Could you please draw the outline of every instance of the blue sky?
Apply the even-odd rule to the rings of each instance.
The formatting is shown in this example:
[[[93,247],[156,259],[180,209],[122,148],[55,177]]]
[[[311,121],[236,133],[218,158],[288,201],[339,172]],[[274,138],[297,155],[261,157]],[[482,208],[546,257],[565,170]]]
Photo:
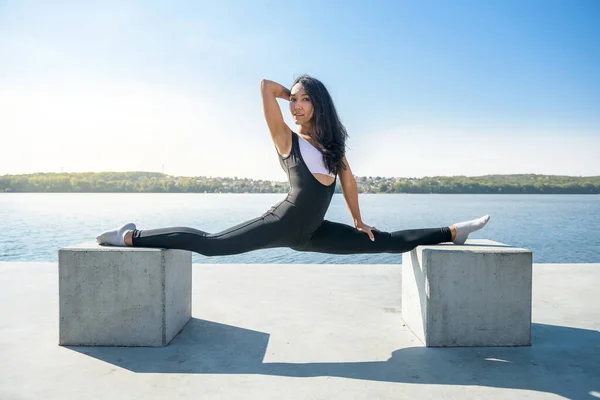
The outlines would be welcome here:
[[[2,143],[0,173],[160,170],[176,175],[238,176],[259,179],[284,180],[262,113],[258,84],[264,77],[289,86],[296,76],[306,72],[325,82],[349,134],[347,157],[355,176],[483,175],[493,173],[532,173],[600,176],[600,2],[596,1],[336,1],[323,2],[239,1],[206,2],[202,1],[107,1],[99,3],[0,1],[0,135]],[[294,129],[285,101],[280,102],[287,123]]]

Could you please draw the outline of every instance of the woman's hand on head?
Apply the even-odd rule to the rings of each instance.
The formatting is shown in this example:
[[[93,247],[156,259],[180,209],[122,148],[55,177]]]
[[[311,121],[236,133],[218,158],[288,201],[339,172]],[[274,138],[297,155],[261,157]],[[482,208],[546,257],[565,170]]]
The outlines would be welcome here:
[[[374,238],[373,231],[381,232],[376,228],[376,227],[365,224],[361,221],[362,222],[359,222],[355,225],[356,229],[367,234],[372,242],[373,240],[374,242]]]

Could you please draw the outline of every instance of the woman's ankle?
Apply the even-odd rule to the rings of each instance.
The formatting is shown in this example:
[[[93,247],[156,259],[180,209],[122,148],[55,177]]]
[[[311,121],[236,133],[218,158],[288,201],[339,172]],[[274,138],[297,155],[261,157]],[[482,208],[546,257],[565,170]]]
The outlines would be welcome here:
[[[133,231],[131,230],[127,232],[126,233],[124,237],[124,241],[126,246],[133,246],[132,238],[133,236]]]
[[[456,227],[453,225],[452,224],[449,228],[451,233],[451,241],[454,241],[456,237],[456,232],[457,234]]]

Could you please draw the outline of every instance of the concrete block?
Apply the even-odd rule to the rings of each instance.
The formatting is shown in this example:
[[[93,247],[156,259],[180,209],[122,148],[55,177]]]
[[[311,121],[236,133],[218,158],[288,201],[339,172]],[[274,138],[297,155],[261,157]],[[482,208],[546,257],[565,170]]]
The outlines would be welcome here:
[[[162,249],[102,246],[93,241],[59,249],[59,345],[120,346],[140,346],[159,347],[166,346],[181,330],[191,318],[192,278],[192,255],[190,251]]]
[[[407,325],[427,347],[494,346],[531,346],[532,270],[532,251],[488,240],[469,240],[465,245],[443,244],[418,247],[410,252],[403,253],[402,264],[402,316]]]

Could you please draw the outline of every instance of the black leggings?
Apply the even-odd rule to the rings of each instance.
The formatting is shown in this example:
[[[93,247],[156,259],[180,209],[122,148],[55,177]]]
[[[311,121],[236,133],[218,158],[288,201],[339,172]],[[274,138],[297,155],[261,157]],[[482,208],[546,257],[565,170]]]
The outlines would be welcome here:
[[[288,247],[298,251],[316,252],[334,254],[401,253],[409,251],[419,245],[435,244],[452,241],[450,227],[402,230],[392,232],[372,231],[375,239],[371,241],[367,234],[359,231],[350,225],[324,220],[314,232],[306,236],[298,232],[294,225],[282,220],[272,213],[266,213],[260,217],[245,222],[217,233],[209,233],[189,227],[177,227],[134,231],[132,241],[134,246],[188,250],[207,256],[233,255],[261,249],[280,247]]]

